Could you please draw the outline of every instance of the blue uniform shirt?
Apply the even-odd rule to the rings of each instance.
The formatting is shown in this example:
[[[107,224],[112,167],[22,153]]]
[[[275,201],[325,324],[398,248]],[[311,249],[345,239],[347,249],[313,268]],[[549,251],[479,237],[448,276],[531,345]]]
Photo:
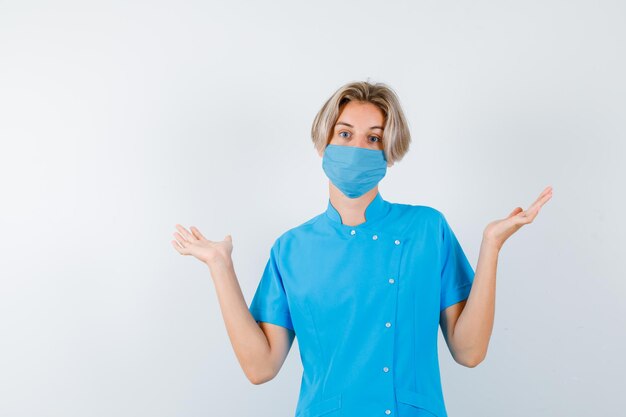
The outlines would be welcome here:
[[[428,416],[447,417],[440,379],[437,345],[440,313],[444,308],[468,298],[474,277],[474,271],[443,214],[430,206],[391,203],[383,199],[379,192],[365,210],[365,222],[356,226],[344,225],[338,212],[329,201],[326,211],[284,233],[274,241],[265,269],[249,308],[254,319],[293,329],[298,339],[303,371],[295,417],[377,417],[394,416],[405,417]]]

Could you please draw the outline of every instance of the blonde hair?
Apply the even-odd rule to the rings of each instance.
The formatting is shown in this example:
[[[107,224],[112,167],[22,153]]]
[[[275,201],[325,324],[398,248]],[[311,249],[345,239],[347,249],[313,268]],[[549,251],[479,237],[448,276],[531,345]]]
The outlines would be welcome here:
[[[311,128],[312,141],[317,150],[322,154],[331,139],[335,124],[342,109],[349,101],[369,102],[380,108],[384,116],[383,149],[386,159],[391,164],[396,161],[400,161],[408,151],[411,140],[408,123],[402,110],[398,97],[390,87],[383,83],[371,83],[367,81],[360,81],[347,83],[341,87],[329,98],[316,115]]]

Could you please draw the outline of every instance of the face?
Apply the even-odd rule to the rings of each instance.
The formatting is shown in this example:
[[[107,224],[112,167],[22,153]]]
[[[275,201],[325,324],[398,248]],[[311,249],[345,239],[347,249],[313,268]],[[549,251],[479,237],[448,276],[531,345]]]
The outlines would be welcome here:
[[[349,101],[343,108],[333,129],[332,135],[329,144],[333,144],[343,146],[354,146],[371,149],[382,150],[384,146],[382,142],[384,125],[384,113],[374,104],[366,102]],[[317,153],[322,157],[323,151]]]

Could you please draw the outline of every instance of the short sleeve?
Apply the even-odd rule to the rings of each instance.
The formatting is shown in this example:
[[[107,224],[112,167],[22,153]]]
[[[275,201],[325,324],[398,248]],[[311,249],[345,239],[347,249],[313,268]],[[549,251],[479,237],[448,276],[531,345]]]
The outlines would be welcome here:
[[[468,298],[469,296],[475,273],[466,256],[461,246],[444,215],[441,213],[441,251],[440,255],[441,263],[441,282],[440,311],[452,305]]]
[[[279,251],[279,240],[277,239],[271,248],[269,258],[267,262],[262,276],[250,305],[249,310],[256,321],[261,321],[270,323],[294,330],[283,281],[278,267]]]

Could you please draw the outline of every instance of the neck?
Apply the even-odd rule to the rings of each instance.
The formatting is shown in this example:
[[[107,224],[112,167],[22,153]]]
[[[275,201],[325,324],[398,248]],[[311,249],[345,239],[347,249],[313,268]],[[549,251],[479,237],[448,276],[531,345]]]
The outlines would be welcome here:
[[[378,192],[378,184],[373,188],[361,196],[356,198],[351,198],[347,197],[336,187],[329,180],[329,198],[331,203],[340,215],[343,224],[349,226],[356,226],[366,221],[365,216],[365,211],[367,207],[373,200],[376,196]]]

